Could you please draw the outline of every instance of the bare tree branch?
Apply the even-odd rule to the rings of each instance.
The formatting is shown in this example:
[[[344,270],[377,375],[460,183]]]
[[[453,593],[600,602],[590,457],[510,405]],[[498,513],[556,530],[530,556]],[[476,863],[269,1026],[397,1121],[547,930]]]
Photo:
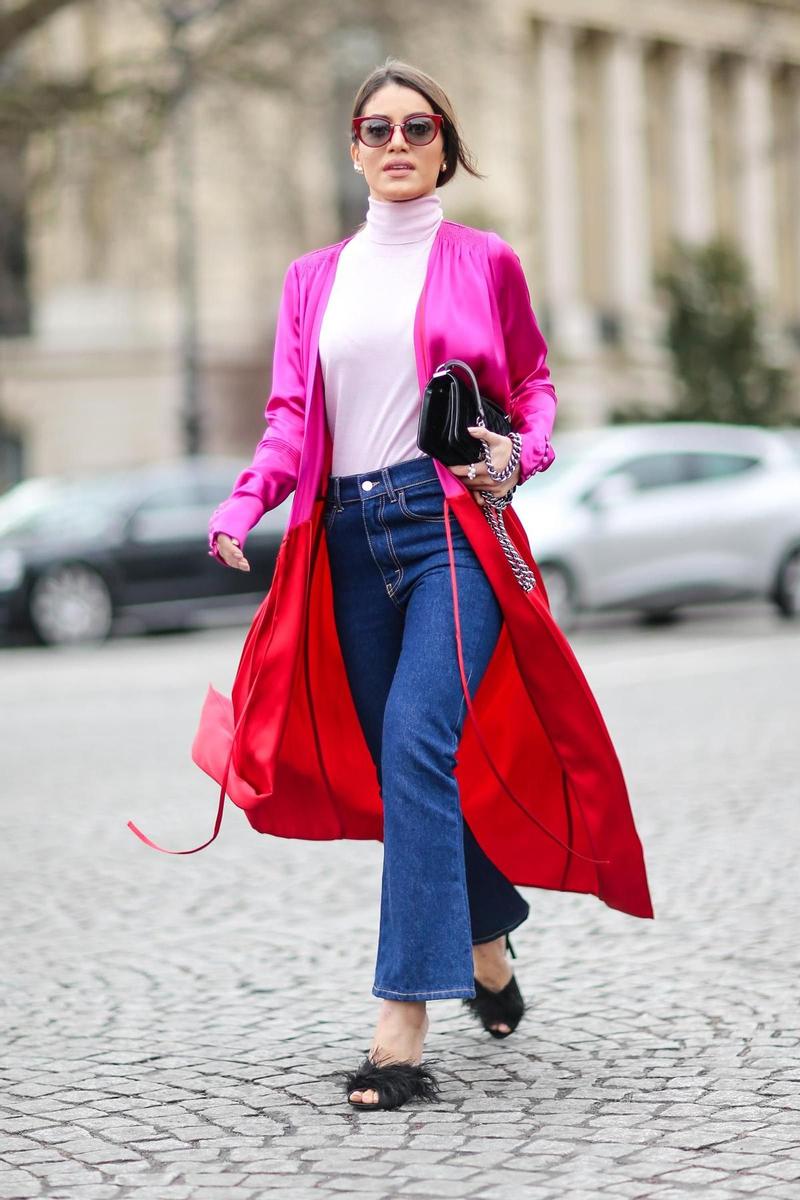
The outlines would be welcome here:
[[[342,28],[379,27],[386,41],[398,36],[393,17],[370,0],[341,0],[334,5],[322,0],[234,0],[136,0],[143,20],[161,29],[161,46],[138,54],[132,50],[119,57],[100,57],[79,74],[63,74],[52,65],[43,73],[27,62],[13,72],[0,74],[0,138],[58,130],[72,120],[99,119],[122,128],[119,144],[128,143],[127,130],[136,129],[135,144],[157,140],[158,126],[181,97],[181,62],[189,61],[193,87],[226,87],[289,93],[300,87],[307,68],[315,69]],[[31,31],[61,9],[87,0],[25,0],[12,13],[0,16],[0,43],[9,20],[27,15],[26,31]],[[459,0],[469,6],[475,0]]]
[[[152,113],[163,112],[169,107],[172,90],[146,81],[137,81],[113,87],[100,86],[93,71],[80,78],[66,81],[27,81],[25,89],[0,88],[0,139],[7,132],[32,133],[54,128],[77,116],[108,111],[115,105],[124,102],[135,102]]]
[[[337,19],[325,3],[309,3],[307,14],[299,19],[296,0],[271,0],[253,5],[246,0],[211,0],[196,20],[171,33],[167,18],[164,22],[164,38],[159,52],[102,59],[80,75],[37,74],[28,68],[0,81],[0,138],[57,129],[72,120],[95,116],[113,121],[117,110],[123,111],[126,122],[133,106],[138,127],[160,121],[181,98],[180,70],[174,52],[173,32],[178,35],[183,52],[190,56],[193,85],[229,86],[274,92],[294,89],[304,56],[312,56],[323,47]],[[142,10],[154,17],[165,16],[171,0],[141,0]]]
[[[25,0],[12,10],[0,13],[0,57],[4,56],[16,47],[26,37],[42,25],[61,9],[82,4],[86,0]]]

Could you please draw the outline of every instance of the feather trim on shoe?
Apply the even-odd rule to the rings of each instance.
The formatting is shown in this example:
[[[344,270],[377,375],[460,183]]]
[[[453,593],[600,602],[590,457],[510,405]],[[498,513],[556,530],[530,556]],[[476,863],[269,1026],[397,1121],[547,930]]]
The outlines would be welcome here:
[[[366,1056],[356,1071],[344,1073],[345,1085],[348,1101],[353,1107],[366,1110],[383,1109],[396,1109],[409,1100],[416,1099],[429,1102],[438,1099],[439,1083],[427,1064],[416,1065],[404,1062],[387,1063],[382,1066]],[[378,1103],[370,1104],[349,1100],[350,1095],[355,1091],[362,1091],[375,1090],[379,1097]]]
[[[476,993],[475,998],[464,998],[463,1003],[493,1037],[502,1038],[509,1036],[507,1032],[491,1028],[495,1024],[507,1024],[511,1033],[515,1030],[526,1009],[525,1003],[513,974],[507,985],[501,991],[492,991],[480,983],[476,978],[474,982]]]

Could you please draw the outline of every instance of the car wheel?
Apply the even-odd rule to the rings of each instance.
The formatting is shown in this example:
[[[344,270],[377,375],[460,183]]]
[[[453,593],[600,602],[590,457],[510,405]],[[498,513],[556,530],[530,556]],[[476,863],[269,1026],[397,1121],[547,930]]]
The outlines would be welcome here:
[[[567,631],[574,629],[577,623],[577,610],[573,580],[565,568],[555,564],[540,565],[540,570],[548,597],[551,615],[562,630]]]
[[[652,608],[642,610],[640,615],[642,624],[647,627],[661,627],[673,624],[677,621],[679,614],[677,608]]]
[[[775,602],[780,613],[787,618],[795,618],[800,616],[800,547],[796,547],[786,557],[779,571],[775,592]]]
[[[107,584],[95,570],[81,564],[62,564],[46,571],[37,579],[32,588],[29,601],[29,617],[35,633],[42,642],[54,645],[102,641],[110,632],[113,615],[113,605]]]

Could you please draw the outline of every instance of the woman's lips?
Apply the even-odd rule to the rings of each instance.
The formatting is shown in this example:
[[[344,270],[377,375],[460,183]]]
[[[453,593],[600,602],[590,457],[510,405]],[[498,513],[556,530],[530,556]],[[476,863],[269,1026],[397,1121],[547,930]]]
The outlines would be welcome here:
[[[413,170],[413,166],[406,164],[399,164],[397,165],[387,165],[384,169],[385,172],[392,173],[407,173]]]

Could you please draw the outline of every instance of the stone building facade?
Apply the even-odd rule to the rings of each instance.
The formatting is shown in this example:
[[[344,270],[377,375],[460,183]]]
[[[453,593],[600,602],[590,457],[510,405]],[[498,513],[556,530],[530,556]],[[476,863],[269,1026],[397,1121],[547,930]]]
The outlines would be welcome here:
[[[349,103],[362,76],[389,53],[416,63],[440,79],[454,100],[462,126],[485,180],[459,175],[441,193],[446,216],[496,230],[516,247],[525,265],[535,309],[547,336],[564,425],[597,425],[620,401],[662,401],[672,388],[653,277],[674,236],[699,242],[718,232],[732,236],[747,257],[767,315],[767,330],[776,358],[800,372],[800,2],[784,0],[473,0],[465,22],[450,5],[428,5],[425,22],[412,21],[390,45],[368,26],[347,27],[304,67],[290,96],[204,90],[194,97],[191,211],[195,232],[202,446],[247,455],[262,429],[280,284],[291,257],[344,236],[363,217],[367,192],[348,159]],[[186,315],[175,270],[182,210],[176,183],[185,126],[136,157],[106,145],[94,126],[77,126],[29,145],[29,169],[47,168],[48,185],[31,195],[28,216],[32,325],[29,333],[0,339],[0,431],[21,445],[27,474],[130,464],[178,455],[185,445],[180,338]],[[149,44],[140,6],[119,0],[58,17],[35,40],[38,61],[86,63],[100,44]]]

